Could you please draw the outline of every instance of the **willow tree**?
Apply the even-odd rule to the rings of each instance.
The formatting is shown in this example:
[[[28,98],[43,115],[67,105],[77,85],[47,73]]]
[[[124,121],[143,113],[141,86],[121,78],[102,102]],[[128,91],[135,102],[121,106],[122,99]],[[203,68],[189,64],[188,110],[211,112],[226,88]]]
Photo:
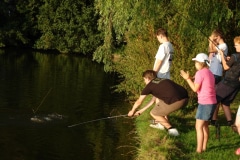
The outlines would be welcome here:
[[[188,87],[179,74],[180,69],[189,70],[192,75],[195,71],[194,64],[191,59],[199,52],[207,52],[208,42],[208,37],[214,28],[221,28],[232,42],[233,36],[232,26],[239,31],[239,24],[233,22],[239,20],[239,16],[236,10],[239,6],[240,2],[234,1],[229,2],[226,0],[197,0],[193,1],[183,0],[169,0],[154,1],[134,0],[132,1],[96,0],[95,3],[96,8],[100,16],[99,22],[99,28],[104,34],[104,44],[98,48],[94,55],[95,60],[101,60],[108,66],[104,69],[108,71],[116,71],[120,73],[123,80],[117,87],[117,91],[125,91],[130,95],[135,95],[139,93],[143,85],[141,75],[144,70],[153,68],[154,58],[159,44],[154,33],[158,27],[162,27],[168,30],[171,41],[174,45],[175,53],[171,73],[172,79],[177,82]],[[114,61],[113,57],[117,57],[114,55],[119,55],[120,59],[118,61]],[[193,98],[196,96],[189,90]]]

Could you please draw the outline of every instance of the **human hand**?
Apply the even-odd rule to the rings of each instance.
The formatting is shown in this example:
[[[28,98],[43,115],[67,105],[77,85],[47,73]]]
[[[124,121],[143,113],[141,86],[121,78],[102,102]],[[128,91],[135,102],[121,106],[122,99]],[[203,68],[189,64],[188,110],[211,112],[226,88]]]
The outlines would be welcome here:
[[[134,115],[134,110],[130,110],[132,111],[129,111],[128,116],[130,117]]]
[[[218,49],[218,53],[221,53],[219,54],[224,56],[224,52],[220,49]]]
[[[142,111],[140,110],[136,112],[135,112],[134,116],[138,116],[142,114]]]
[[[186,73],[184,70],[180,70],[180,75],[186,80],[190,78],[189,72],[187,71]]]

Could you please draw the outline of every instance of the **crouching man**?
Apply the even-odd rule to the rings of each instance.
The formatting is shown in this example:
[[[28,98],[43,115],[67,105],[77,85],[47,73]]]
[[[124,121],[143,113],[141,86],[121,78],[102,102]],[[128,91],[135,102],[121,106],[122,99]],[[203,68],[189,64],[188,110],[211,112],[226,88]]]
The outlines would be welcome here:
[[[136,101],[133,106],[131,110],[129,111],[128,116],[133,116],[133,115],[137,116],[141,114],[147,109],[152,106],[156,99],[156,104],[153,108],[150,113],[157,123],[154,125],[149,125],[152,127],[164,130],[165,127],[168,131],[169,135],[176,136],[180,135],[179,134],[178,130],[171,125],[167,118],[168,115],[184,106],[186,106],[188,101],[188,94],[186,89],[178,84],[177,84],[171,80],[167,79],[156,78],[156,72],[152,70],[146,70],[143,74],[142,76],[146,85],[144,89],[142,91],[140,96]],[[143,107],[140,110],[136,112],[135,111],[142,103],[145,98],[149,93],[153,95],[152,99]]]

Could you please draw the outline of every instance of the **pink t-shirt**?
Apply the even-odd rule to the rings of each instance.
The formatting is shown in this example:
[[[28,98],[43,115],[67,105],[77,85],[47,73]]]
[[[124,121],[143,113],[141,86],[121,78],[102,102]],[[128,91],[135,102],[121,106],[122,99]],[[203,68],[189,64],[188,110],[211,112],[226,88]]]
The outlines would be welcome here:
[[[198,96],[198,103],[203,104],[216,104],[217,102],[216,98],[215,85],[215,81],[214,76],[210,70],[206,68],[204,68],[196,72],[195,77],[195,81],[193,82],[200,85],[200,87],[198,91],[197,90]]]

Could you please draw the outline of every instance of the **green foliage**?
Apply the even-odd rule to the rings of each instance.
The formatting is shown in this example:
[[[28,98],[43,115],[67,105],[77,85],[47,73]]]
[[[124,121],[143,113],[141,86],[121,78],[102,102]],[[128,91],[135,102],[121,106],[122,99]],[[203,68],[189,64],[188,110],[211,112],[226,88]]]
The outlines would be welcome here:
[[[25,46],[48,50],[57,50],[64,53],[76,52],[84,54],[92,54],[93,52],[101,42],[102,39],[96,24],[98,16],[95,12],[93,5],[94,1],[85,1],[63,0],[42,0],[38,1],[34,0],[29,0],[9,1],[5,0],[0,2],[0,13],[1,17],[0,21],[2,25],[0,28],[0,47],[11,46]]]
[[[118,87],[117,91],[125,91],[129,96],[129,98],[136,98],[135,96],[139,95],[143,87],[143,83],[142,72],[146,70],[147,69],[151,69],[151,64],[145,62],[153,62],[153,58],[150,52],[149,51],[151,48],[151,43],[146,43],[140,39],[138,40],[136,39],[137,43],[134,43],[134,42],[127,46],[126,49],[125,53],[119,61],[115,66],[118,72],[122,75],[124,75],[123,80],[119,86]]]
[[[32,44],[31,38],[37,35],[36,26],[36,17],[35,17],[39,3],[40,2],[36,2],[33,0],[20,0],[18,1],[6,1],[0,2],[1,10],[0,12],[1,16],[0,23],[2,24],[0,28],[1,36],[0,40],[1,46],[1,47],[8,46],[21,46],[26,45],[28,46]]]
[[[229,1],[225,0],[197,0],[193,1],[183,0],[165,0],[157,1],[151,0],[147,1],[141,0],[124,1],[104,0],[81,1],[67,0],[25,0],[13,1],[5,0],[0,2],[0,21],[2,25],[0,27],[0,47],[11,46],[28,46],[46,50],[53,49],[65,53],[75,52],[85,54],[93,54],[93,60],[104,64],[105,71],[110,72],[118,72],[123,80],[117,87],[117,91],[126,91],[129,96],[135,97],[140,91],[143,86],[141,74],[145,69],[152,69],[154,62],[154,58],[159,45],[155,35],[155,31],[159,26],[167,29],[169,33],[169,38],[174,45],[175,53],[171,73],[172,79],[178,83],[188,88],[188,85],[184,82],[179,73],[180,69],[188,70],[193,77],[195,72],[195,68],[191,59],[199,52],[207,52],[208,42],[208,37],[214,28],[220,28],[225,34],[230,53],[235,52],[233,45],[233,38],[240,33],[240,11],[239,13],[240,2],[236,0]],[[189,89],[189,93],[191,97],[190,104],[195,105],[196,94]]]
[[[35,47],[39,49],[56,49],[63,53],[75,52],[79,52],[85,54],[93,52],[95,48],[99,45],[101,39],[97,31],[97,27],[95,23],[96,22],[96,18],[93,6],[89,5],[82,1],[66,0],[59,1],[49,0],[43,0],[44,4],[40,8],[38,19],[38,28],[42,33],[41,37],[36,43]]]
[[[104,43],[96,49],[95,53],[94,51],[93,59],[98,62],[103,62],[105,65],[105,71],[113,71],[113,62],[112,64],[113,53],[124,45],[125,41],[126,41],[124,36],[125,32],[127,29],[129,20],[131,16],[131,10],[126,8],[131,8],[131,3],[129,2],[120,1],[116,2],[113,0],[95,0],[95,6],[96,12],[100,17],[98,21],[98,28],[101,32],[103,35],[104,39]]]
[[[213,29],[220,28],[226,35],[226,41],[229,45],[229,49],[231,52],[233,37],[238,33],[231,28],[233,28],[240,32],[239,21],[238,9],[240,3],[236,1],[231,1],[221,0],[217,1],[211,0],[200,0],[192,1],[182,0],[160,1],[138,1],[124,2],[124,8],[122,1],[116,3],[112,0],[103,1],[97,0],[95,5],[100,16],[99,23],[99,29],[104,35],[105,39],[103,45],[98,48],[94,55],[95,60],[104,62],[106,71],[114,71],[119,72],[124,80],[118,86],[118,91],[125,91],[130,95],[134,95],[138,94],[143,86],[141,74],[144,70],[153,68],[154,58],[159,45],[154,33],[158,27],[162,27],[168,30],[171,41],[174,45],[175,53],[171,73],[171,78],[176,82],[184,86],[189,89],[189,93],[191,98],[189,107],[196,105],[196,93],[193,93],[186,83],[180,76],[180,69],[188,70],[193,77],[196,71],[192,59],[197,54],[201,52],[207,53],[208,47],[208,39]],[[120,60],[114,63],[110,62],[113,55],[118,55]]]

